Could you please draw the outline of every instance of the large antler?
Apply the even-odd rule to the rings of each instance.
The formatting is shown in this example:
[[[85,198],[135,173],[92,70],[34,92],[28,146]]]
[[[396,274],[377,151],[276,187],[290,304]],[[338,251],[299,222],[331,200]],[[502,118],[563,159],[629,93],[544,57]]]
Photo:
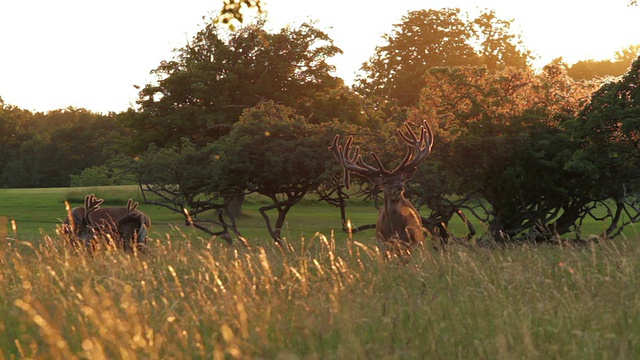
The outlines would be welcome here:
[[[137,203],[139,202],[135,202],[131,199],[129,199],[126,207],[127,214],[130,214],[134,212],[137,208],[139,204]]]
[[[419,163],[423,161],[430,152],[433,145],[433,133],[427,122],[423,121],[421,128],[419,138],[407,123],[403,124],[406,132],[405,134],[401,129],[397,129],[397,132],[400,137],[407,145],[407,152],[403,160],[394,170],[390,172],[385,169],[376,153],[372,152],[370,153],[376,163],[377,167],[366,164],[362,159],[360,152],[360,148],[356,147],[352,155],[350,147],[353,141],[353,136],[348,137],[344,147],[338,144],[340,136],[336,134],[330,148],[338,162],[343,166],[344,173],[343,177],[345,186],[348,190],[350,186],[350,174],[351,172],[368,178],[374,180],[384,175],[392,175],[403,172],[406,172],[416,167]]]
[[[84,205],[85,211],[84,217],[86,222],[86,225],[93,225],[90,219],[90,215],[94,212],[99,209],[104,200],[102,199],[98,199],[94,194],[90,194],[85,197]]]
[[[372,179],[385,173],[388,173],[382,165],[378,157],[375,153],[371,153],[378,166],[378,169],[363,162],[360,153],[360,148],[356,147],[352,156],[350,147],[353,140],[353,136],[349,136],[343,148],[342,146],[338,144],[340,136],[336,135],[333,140],[331,147],[329,148],[333,153],[337,161],[342,165],[344,173],[343,172],[344,185],[348,190],[350,186],[350,172]]]
[[[433,133],[430,127],[426,121],[423,121],[420,130],[420,135],[419,139],[408,124],[404,122],[404,127],[406,130],[406,134],[401,131],[401,129],[397,129],[397,132],[400,137],[407,145],[407,152],[403,161],[391,173],[405,172],[416,167],[425,159],[432,149],[433,143]]]

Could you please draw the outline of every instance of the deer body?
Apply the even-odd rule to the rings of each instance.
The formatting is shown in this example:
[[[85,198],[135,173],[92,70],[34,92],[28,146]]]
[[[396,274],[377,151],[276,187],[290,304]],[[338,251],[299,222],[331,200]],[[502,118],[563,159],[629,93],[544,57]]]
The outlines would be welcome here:
[[[384,204],[380,211],[376,224],[376,228],[378,239],[384,242],[396,242],[405,246],[413,247],[424,242],[424,233],[422,227],[422,222],[420,214],[411,203],[411,202],[404,197],[404,185],[402,191],[399,195],[389,194],[385,191]]]
[[[137,209],[138,203],[134,203],[130,198],[126,207],[111,207],[101,208],[99,205],[103,202],[92,194],[86,196],[84,207],[76,207],[71,210],[71,216],[73,219],[73,225],[68,216],[64,221],[65,228],[70,229],[75,236],[86,244],[96,235],[106,235],[108,234],[118,242],[117,246],[123,248],[127,251],[132,252],[132,243],[134,242],[140,247],[146,244],[146,238],[148,233],[148,229],[151,225],[151,220],[149,216],[143,212]]]
[[[129,215],[126,207],[108,207],[104,208],[100,208],[90,214],[90,222],[98,226],[106,226],[117,223],[117,221]],[[83,207],[77,207],[72,209],[72,215],[77,223],[85,218],[86,209]],[[141,211],[136,209],[133,213],[135,214],[139,214],[147,228],[151,226],[151,220],[146,214]],[[65,219],[65,223],[68,223],[68,219]]]
[[[419,138],[407,124],[404,125],[405,131],[397,130],[398,135],[407,145],[407,152],[401,163],[392,171],[386,171],[379,158],[374,152],[370,153],[377,166],[371,166],[363,161],[358,146],[352,153],[350,147],[353,140],[352,135],[348,138],[344,146],[338,145],[340,135],[336,135],[330,148],[338,162],[343,166],[343,175],[345,187],[348,189],[350,185],[350,172],[367,178],[377,186],[383,187],[384,205],[380,210],[376,225],[377,238],[384,243],[402,252],[407,249],[423,243],[425,239],[420,215],[411,202],[404,197],[404,184],[415,174],[417,165],[421,163],[430,152],[433,144],[433,134],[426,121],[422,124]]]

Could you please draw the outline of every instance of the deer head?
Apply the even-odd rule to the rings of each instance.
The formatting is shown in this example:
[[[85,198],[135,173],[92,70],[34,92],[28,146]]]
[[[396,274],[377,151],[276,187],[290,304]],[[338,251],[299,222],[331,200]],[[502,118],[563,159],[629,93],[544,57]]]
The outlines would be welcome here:
[[[144,219],[145,214],[136,210],[138,206],[138,202],[133,202],[133,200],[129,198],[126,208],[125,207],[127,214],[116,222],[116,228],[119,236],[117,240],[123,242],[119,245],[129,252],[133,252],[133,245],[136,244],[138,250],[143,250],[146,243],[147,227],[145,226]]]
[[[344,146],[339,145],[340,136],[336,134],[330,148],[338,162],[342,165],[344,184],[347,190],[350,186],[350,174],[353,173],[367,178],[376,185],[382,187],[384,196],[384,205],[381,209],[376,224],[376,230],[379,239],[387,243],[396,243],[402,246],[412,246],[422,243],[424,239],[421,217],[415,208],[404,196],[405,183],[415,175],[417,166],[425,159],[430,152],[433,145],[433,132],[425,120],[421,126],[419,137],[406,122],[403,133],[402,128],[397,130],[400,139],[407,144],[407,151],[405,156],[398,166],[390,171],[386,170],[377,154],[373,152],[370,153],[375,163],[375,167],[364,162],[360,153],[360,148],[356,147],[352,153],[351,146],[354,137],[349,135]]]
[[[96,226],[91,220],[91,216],[99,209],[104,200],[97,198],[93,193],[85,197],[83,208],[75,208],[72,212],[75,219],[75,227],[76,225],[75,233],[79,239],[86,243],[93,237]]]

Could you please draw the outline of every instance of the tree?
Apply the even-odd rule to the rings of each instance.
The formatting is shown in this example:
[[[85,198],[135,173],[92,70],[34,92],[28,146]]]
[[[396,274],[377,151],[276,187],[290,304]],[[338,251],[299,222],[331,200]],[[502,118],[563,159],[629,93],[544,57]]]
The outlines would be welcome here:
[[[630,66],[634,61],[640,54],[640,44],[636,44],[634,45],[630,45],[620,50],[615,53],[615,59],[616,61],[627,65],[626,70],[629,70]]]
[[[258,193],[270,199],[272,204],[261,207],[260,211],[269,232],[276,243],[283,242],[281,232],[289,210],[304,197],[337,172],[337,165],[327,147],[333,137],[343,126],[336,122],[314,124],[288,107],[268,101],[246,110],[239,121],[232,125],[227,134],[205,146],[198,146],[185,138],[180,146],[160,148],[153,144],[141,158],[137,167],[144,193],[153,195],[146,201],[185,215],[185,223],[213,235],[219,235],[230,243],[229,231],[233,231],[241,241],[245,241],[235,223],[235,217],[229,211],[230,200],[236,196],[252,193]],[[276,211],[275,221],[270,215],[272,209]],[[214,230],[210,225],[222,227],[222,230]]]
[[[235,32],[225,35],[213,24],[208,24],[184,47],[179,50],[172,61],[164,61],[153,72],[158,78],[157,84],[148,84],[141,89],[138,103],[141,109],[137,112],[130,112],[122,117],[123,122],[135,131],[133,142],[136,151],[143,151],[151,142],[160,147],[178,145],[182,137],[189,137],[196,145],[201,146],[218,138],[216,126],[220,124],[230,125],[237,121],[243,110],[254,106],[264,100],[272,100],[290,107],[316,122],[328,121],[332,118],[320,118],[327,112],[326,105],[351,107],[354,100],[342,101],[329,101],[336,98],[338,92],[348,91],[340,79],[334,77],[329,73],[334,69],[326,60],[341,52],[327,35],[310,24],[304,24],[296,28],[285,28],[276,33],[267,32],[260,22],[242,28]],[[338,108],[327,114],[333,118]]]
[[[213,150],[208,147],[197,147],[185,138],[179,146],[162,148],[152,145],[135,166],[146,203],[160,206],[182,215],[187,226],[192,226],[214,236],[219,236],[230,244],[232,240],[229,232],[234,233],[242,243],[246,242],[235,224],[235,215],[229,210],[230,201],[236,193],[232,193],[217,185],[217,179],[213,177],[214,169],[211,168],[219,164],[212,160]]]
[[[244,15],[242,11],[244,9],[256,9],[259,14],[263,13],[263,5],[262,0],[224,0],[223,7],[220,12],[216,20],[218,22],[225,24],[229,24],[233,29],[234,27],[232,23],[234,19],[235,20],[240,23],[244,23]]]
[[[121,128],[116,128],[115,115],[99,115],[83,109],[68,108],[44,113],[37,113],[30,116],[24,126],[29,128],[28,136],[24,137],[20,143],[16,154],[5,166],[2,180],[5,185],[11,187],[40,187],[69,186],[71,174],[80,174],[85,168],[104,164],[106,160],[116,155],[123,149],[126,138]]]
[[[567,72],[569,76],[570,76],[577,81],[582,80],[589,80],[608,77],[609,76],[620,76],[627,70],[629,63],[623,65],[622,62],[614,62],[610,60],[581,60],[570,66]]]
[[[123,153],[120,154],[106,160],[105,164],[91,166],[84,169],[79,175],[73,174],[70,175],[70,186],[74,187],[93,186],[105,186],[128,185],[138,184],[138,180],[135,175],[135,160],[127,156]]]
[[[218,162],[212,175],[216,188],[212,190],[234,193],[245,191],[255,192],[265,196],[271,200],[271,204],[261,207],[260,211],[270,234],[276,243],[282,243],[282,231],[289,210],[308,193],[315,190],[322,182],[330,179],[337,165],[327,147],[334,135],[339,132],[340,125],[334,122],[319,124],[310,123],[304,116],[296,114],[291,108],[270,101],[262,103],[251,109],[246,110],[240,120],[234,124],[230,133],[213,144],[214,161]],[[267,212],[275,210],[277,214],[273,223]]]
[[[569,67],[567,73],[575,80],[589,80],[608,77],[616,77],[625,74],[629,69],[630,65],[638,55],[640,49],[640,45],[631,45],[615,53],[614,61],[608,60],[582,60],[577,62]]]
[[[424,85],[425,74],[429,68],[447,66],[483,65],[492,70],[502,69],[506,66],[526,67],[530,56],[528,51],[520,49],[518,38],[509,31],[511,22],[497,19],[493,11],[487,11],[470,21],[464,19],[459,9],[443,9],[412,11],[402,18],[401,24],[396,24],[392,33],[384,35],[385,45],[377,47],[374,55],[362,67],[364,75],[358,78],[356,88],[364,97],[376,97],[401,107],[415,106],[419,103],[420,90]]]
[[[31,112],[17,108],[17,107],[5,104],[0,97],[0,167],[5,173],[7,164],[19,157],[20,145],[33,135],[28,126],[33,122],[31,120],[33,116]],[[1,179],[0,180],[0,187],[8,185]]]
[[[551,240],[554,236],[576,230],[579,222],[593,198],[589,196],[590,182],[585,181],[584,169],[569,166],[579,149],[571,133],[563,126],[576,115],[590,91],[586,85],[573,82],[559,66],[547,66],[542,74],[537,75],[528,70],[509,68],[493,73],[482,67],[432,68],[426,79],[421,106],[424,112],[437,123],[438,131],[432,157],[434,172],[423,178],[421,185],[430,190],[432,194],[422,193],[426,205],[446,216],[446,206],[471,210],[471,205],[484,204],[487,224],[491,235],[497,239],[508,240],[523,237],[540,241]],[[447,201],[454,195],[465,203]]]
[[[633,62],[629,71],[618,80],[605,83],[594,94],[576,119],[568,124],[574,138],[578,140],[580,147],[566,167],[581,170],[589,190],[589,196],[600,205],[608,209],[607,213],[598,217],[602,219],[608,219],[610,224],[605,233],[608,236],[614,236],[620,233],[626,225],[640,220],[640,103],[640,56]]]

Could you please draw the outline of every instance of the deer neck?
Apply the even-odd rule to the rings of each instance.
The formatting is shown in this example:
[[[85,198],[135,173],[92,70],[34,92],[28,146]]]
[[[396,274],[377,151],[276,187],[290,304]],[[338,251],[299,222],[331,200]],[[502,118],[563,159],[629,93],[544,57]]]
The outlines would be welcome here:
[[[402,208],[406,206],[407,201],[404,195],[404,191],[395,193],[391,192],[386,193],[384,197],[385,205],[385,211],[390,213],[401,212]]]

